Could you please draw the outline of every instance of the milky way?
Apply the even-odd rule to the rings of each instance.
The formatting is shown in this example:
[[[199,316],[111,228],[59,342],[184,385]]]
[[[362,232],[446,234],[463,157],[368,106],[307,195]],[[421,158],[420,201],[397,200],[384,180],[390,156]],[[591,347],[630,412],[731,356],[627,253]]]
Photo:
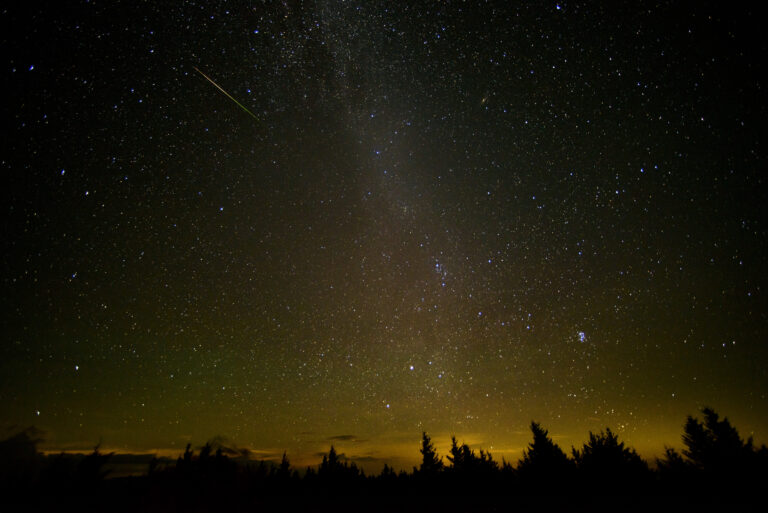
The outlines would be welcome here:
[[[709,404],[760,443],[768,439],[766,266],[764,32],[750,12],[731,12],[726,5],[629,4],[436,2],[195,2],[178,3],[58,2],[54,8],[5,8],[3,188],[2,344],[0,348],[0,419],[5,427],[35,425],[43,430],[50,450],[89,448],[98,442],[120,451],[170,450],[220,435],[267,458],[286,450],[295,461],[310,462],[333,442],[348,457],[370,465],[416,459],[422,430],[430,432],[443,452],[450,434],[515,462],[529,437],[526,426],[535,418],[566,448],[607,425],[647,457],[660,453],[664,445],[678,445],[684,417]],[[226,97],[195,71],[212,76]]]

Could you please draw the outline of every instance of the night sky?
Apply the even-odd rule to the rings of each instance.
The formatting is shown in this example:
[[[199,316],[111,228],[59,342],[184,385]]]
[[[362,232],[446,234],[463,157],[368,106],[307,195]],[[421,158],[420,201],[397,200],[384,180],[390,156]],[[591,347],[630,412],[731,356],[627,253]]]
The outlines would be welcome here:
[[[310,464],[333,443],[343,456],[378,471],[385,460],[403,468],[417,460],[421,431],[431,433],[443,455],[450,435],[515,463],[531,437],[527,427],[535,418],[568,450],[607,425],[647,458],[679,444],[685,416],[708,404],[761,444],[768,441],[768,343],[766,169],[765,31],[756,12],[729,3],[511,2],[152,2],[106,1],[19,3],[3,9],[2,268],[0,371],[0,426],[5,433],[31,424],[43,430],[46,450],[106,449],[127,452],[158,451],[174,455],[218,435],[267,459],[286,451],[293,462]]]

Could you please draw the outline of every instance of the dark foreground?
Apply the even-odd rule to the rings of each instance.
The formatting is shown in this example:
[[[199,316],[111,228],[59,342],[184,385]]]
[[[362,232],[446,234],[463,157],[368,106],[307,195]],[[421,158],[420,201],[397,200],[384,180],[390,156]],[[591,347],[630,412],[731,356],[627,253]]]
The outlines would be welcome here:
[[[736,429],[710,409],[704,409],[703,423],[689,416],[684,427],[682,454],[671,449],[651,467],[610,430],[589,434],[589,441],[568,456],[538,423],[531,423],[533,439],[517,465],[495,461],[490,453],[454,441],[445,462],[437,453],[429,436],[423,432],[421,447],[422,463],[411,472],[395,472],[386,465],[379,475],[367,475],[352,461],[345,460],[332,446],[320,465],[300,471],[292,467],[285,453],[280,463],[256,462],[221,445],[206,443],[197,453],[189,446],[176,462],[151,459],[143,475],[109,478],[109,461],[116,455],[100,453],[98,447],[89,455],[43,455],[37,451],[38,436],[34,429],[24,430],[0,442],[0,511],[228,512],[293,511],[347,512],[358,511],[389,512],[561,512],[625,511],[708,512],[765,511],[768,486],[768,448],[741,439]]]

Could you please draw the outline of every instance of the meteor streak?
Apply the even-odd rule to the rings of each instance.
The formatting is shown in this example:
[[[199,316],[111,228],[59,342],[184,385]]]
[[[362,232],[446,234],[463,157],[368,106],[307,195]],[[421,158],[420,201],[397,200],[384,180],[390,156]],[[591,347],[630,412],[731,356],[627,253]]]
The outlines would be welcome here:
[[[257,116],[255,115],[233,97],[213,80],[204,73],[199,69],[197,67],[193,66],[194,69],[207,80],[212,84],[225,95],[239,106],[243,110],[252,117],[257,120],[258,120]]]

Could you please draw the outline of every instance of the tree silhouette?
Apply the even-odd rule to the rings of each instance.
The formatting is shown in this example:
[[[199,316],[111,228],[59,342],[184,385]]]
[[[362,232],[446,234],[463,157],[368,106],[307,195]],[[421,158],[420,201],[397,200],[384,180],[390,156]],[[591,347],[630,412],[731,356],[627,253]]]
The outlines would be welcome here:
[[[379,480],[384,482],[391,483],[397,479],[397,475],[393,469],[389,465],[385,463],[383,467],[382,471],[379,476]]]
[[[703,421],[687,415],[682,438],[684,448],[681,455],[676,449],[667,448],[664,457],[657,460],[658,475],[665,487],[690,492],[701,490],[709,496],[728,494],[734,496],[748,497],[759,489],[763,489],[768,481],[768,450],[763,445],[758,451],[754,448],[752,439],[743,440],[727,418],[720,419],[719,415],[711,408],[702,408]]]
[[[525,481],[536,486],[553,485],[563,485],[573,472],[573,463],[558,445],[553,442],[546,429],[542,428],[538,423],[532,422],[530,428],[533,435],[533,441],[523,453],[523,459],[518,462],[517,474]],[[544,479],[549,480],[547,484]]]
[[[694,475],[685,476],[686,483],[700,482],[705,483],[709,493],[729,493],[738,489],[741,493],[764,486],[768,480],[768,451],[763,445],[759,450],[755,450],[751,436],[745,442],[726,417],[721,419],[713,409],[707,407],[702,409],[703,423],[689,415],[686,420],[682,440],[685,447],[682,452],[690,474],[700,474],[698,478]],[[676,458],[674,452],[668,454],[660,469],[667,470],[674,464],[678,467],[680,458]]]
[[[355,463],[342,462],[340,457],[332,445],[327,455],[323,455],[323,459],[318,470],[318,477],[322,479],[326,482],[334,482],[338,483],[343,482],[350,482],[365,477],[364,473],[359,469]]]
[[[5,488],[18,491],[32,484],[36,478],[37,479],[41,469],[42,462],[37,450],[37,446],[42,440],[40,431],[33,427],[29,427],[0,442],[0,489]]]
[[[95,446],[93,452],[88,455],[81,460],[77,467],[78,481],[82,484],[88,486],[92,486],[99,483],[109,474],[110,470],[104,468],[107,463],[114,453],[103,454],[99,451],[100,445]]]
[[[683,453],[694,467],[706,471],[717,471],[731,469],[744,464],[749,454],[753,452],[753,446],[751,438],[744,442],[739,435],[737,430],[731,425],[727,418],[720,420],[719,415],[710,408],[703,408],[704,422],[701,422],[689,415],[684,428],[683,441],[686,448]]]
[[[684,472],[689,469],[690,464],[674,448],[666,447],[664,457],[656,459],[657,468],[661,471],[671,473],[679,473]]]
[[[433,476],[441,471],[444,466],[442,460],[438,455],[430,437],[424,432],[422,433],[422,445],[420,452],[422,455],[422,462],[418,470],[423,476]]]
[[[665,506],[745,504],[756,501],[768,480],[768,448],[755,449],[751,439],[743,440],[729,421],[707,408],[701,421],[689,416],[684,426],[682,452],[669,448],[653,470],[609,428],[597,433],[590,432],[588,440],[568,457],[539,423],[531,422],[532,439],[516,468],[504,460],[501,469],[489,452],[458,442],[454,435],[445,465],[430,437],[423,431],[420,450],[421,464],[410,473],[385,465],[380,475],[371,477],[332,446],[319,466],[309,467],[303,477],[293,470],[285,451],[280,462],[249,462],[240,450],[228,449],[213,439],[195,453],[189,443],[174,467],[154,459],[144,477],[107,477],[108,454],[101,454],[98,445],[90,455],[45,456],[37,452],[38,434],[27,429],[0,442],[0,506],[20,504],[25,511],[82,508],[107,509],[108,504],[125,511],[212,511],[293,510],[338,511],[337,497],[374,497],[386,500],[374,506],[397,510],[402,498],[411,501],[412,510],[499,510],[512,493],[523,496],[521,505],[545,509],[607,510],[615,506],[615,497],[602,498],[618,493],[633,497],[642,508],[656,506],[658,497],[675,498]]]
[[[206,443],[201,449],[199,454],[198,459],[202,464],[206,464],[210,457],[211,457],[211,453],[213,448],[210,442],[206,442]]]
[[[464,479],[482,480],[487,478],[498,471],[498,465],[490,453],[482,450],[477,453],[466,444],[459,445],[455,437],[452,437],[452,444],[448,458],[451,463],[450,471],[456,476],[460,476]]]
[[[176,470],[178,472],[186,472],[191,471],[192,462],[193,456],[193,452],[191,449],[191,445],[192,444],[188,443],[182,456],[177,459]]]
[[[455,473],[468,473],[472,468],[475,455],[469,446],[465,444],[460,445],[459,446],[455,436],[452,436],[452,443],[448,459],[451,463],[451,470]]]
[[[664,457],[656,459],[656,468],[660,486],[666,493],[678,493],[684,490],[689,490],[692,486],[694,477],[692,465],[674,448],[666,447]]]
[[[290,462],[285,451],[282,456],[281,463],[277,469],[276,474],[279,478],[286,479],[290,477],[291,473],[291,469]]]
[[[447,458],[451,464],[452,469],[455,470],[461,466],[461,451],[458,445],[456,437],[452,436],[451,440],[452,444],[450,449]]]
[[[581,450],[573,449],[573,458],[580,473],[585,482],[600,483],[601,488],[608,493],[622,492],[631,487],[636,487],[640,484],[647,481],[649,470],[646,462],[632,449],[625,446],[624,442],[619,442],[618,437],[608,428],[599,434],[589,433],[589,440]]]
[[[324,455],[320,466],[318,472],[320,476],[330,477],[339,474],[342,466],[339,461],[337,453],[333,445],[330,448],[328,455]]]

